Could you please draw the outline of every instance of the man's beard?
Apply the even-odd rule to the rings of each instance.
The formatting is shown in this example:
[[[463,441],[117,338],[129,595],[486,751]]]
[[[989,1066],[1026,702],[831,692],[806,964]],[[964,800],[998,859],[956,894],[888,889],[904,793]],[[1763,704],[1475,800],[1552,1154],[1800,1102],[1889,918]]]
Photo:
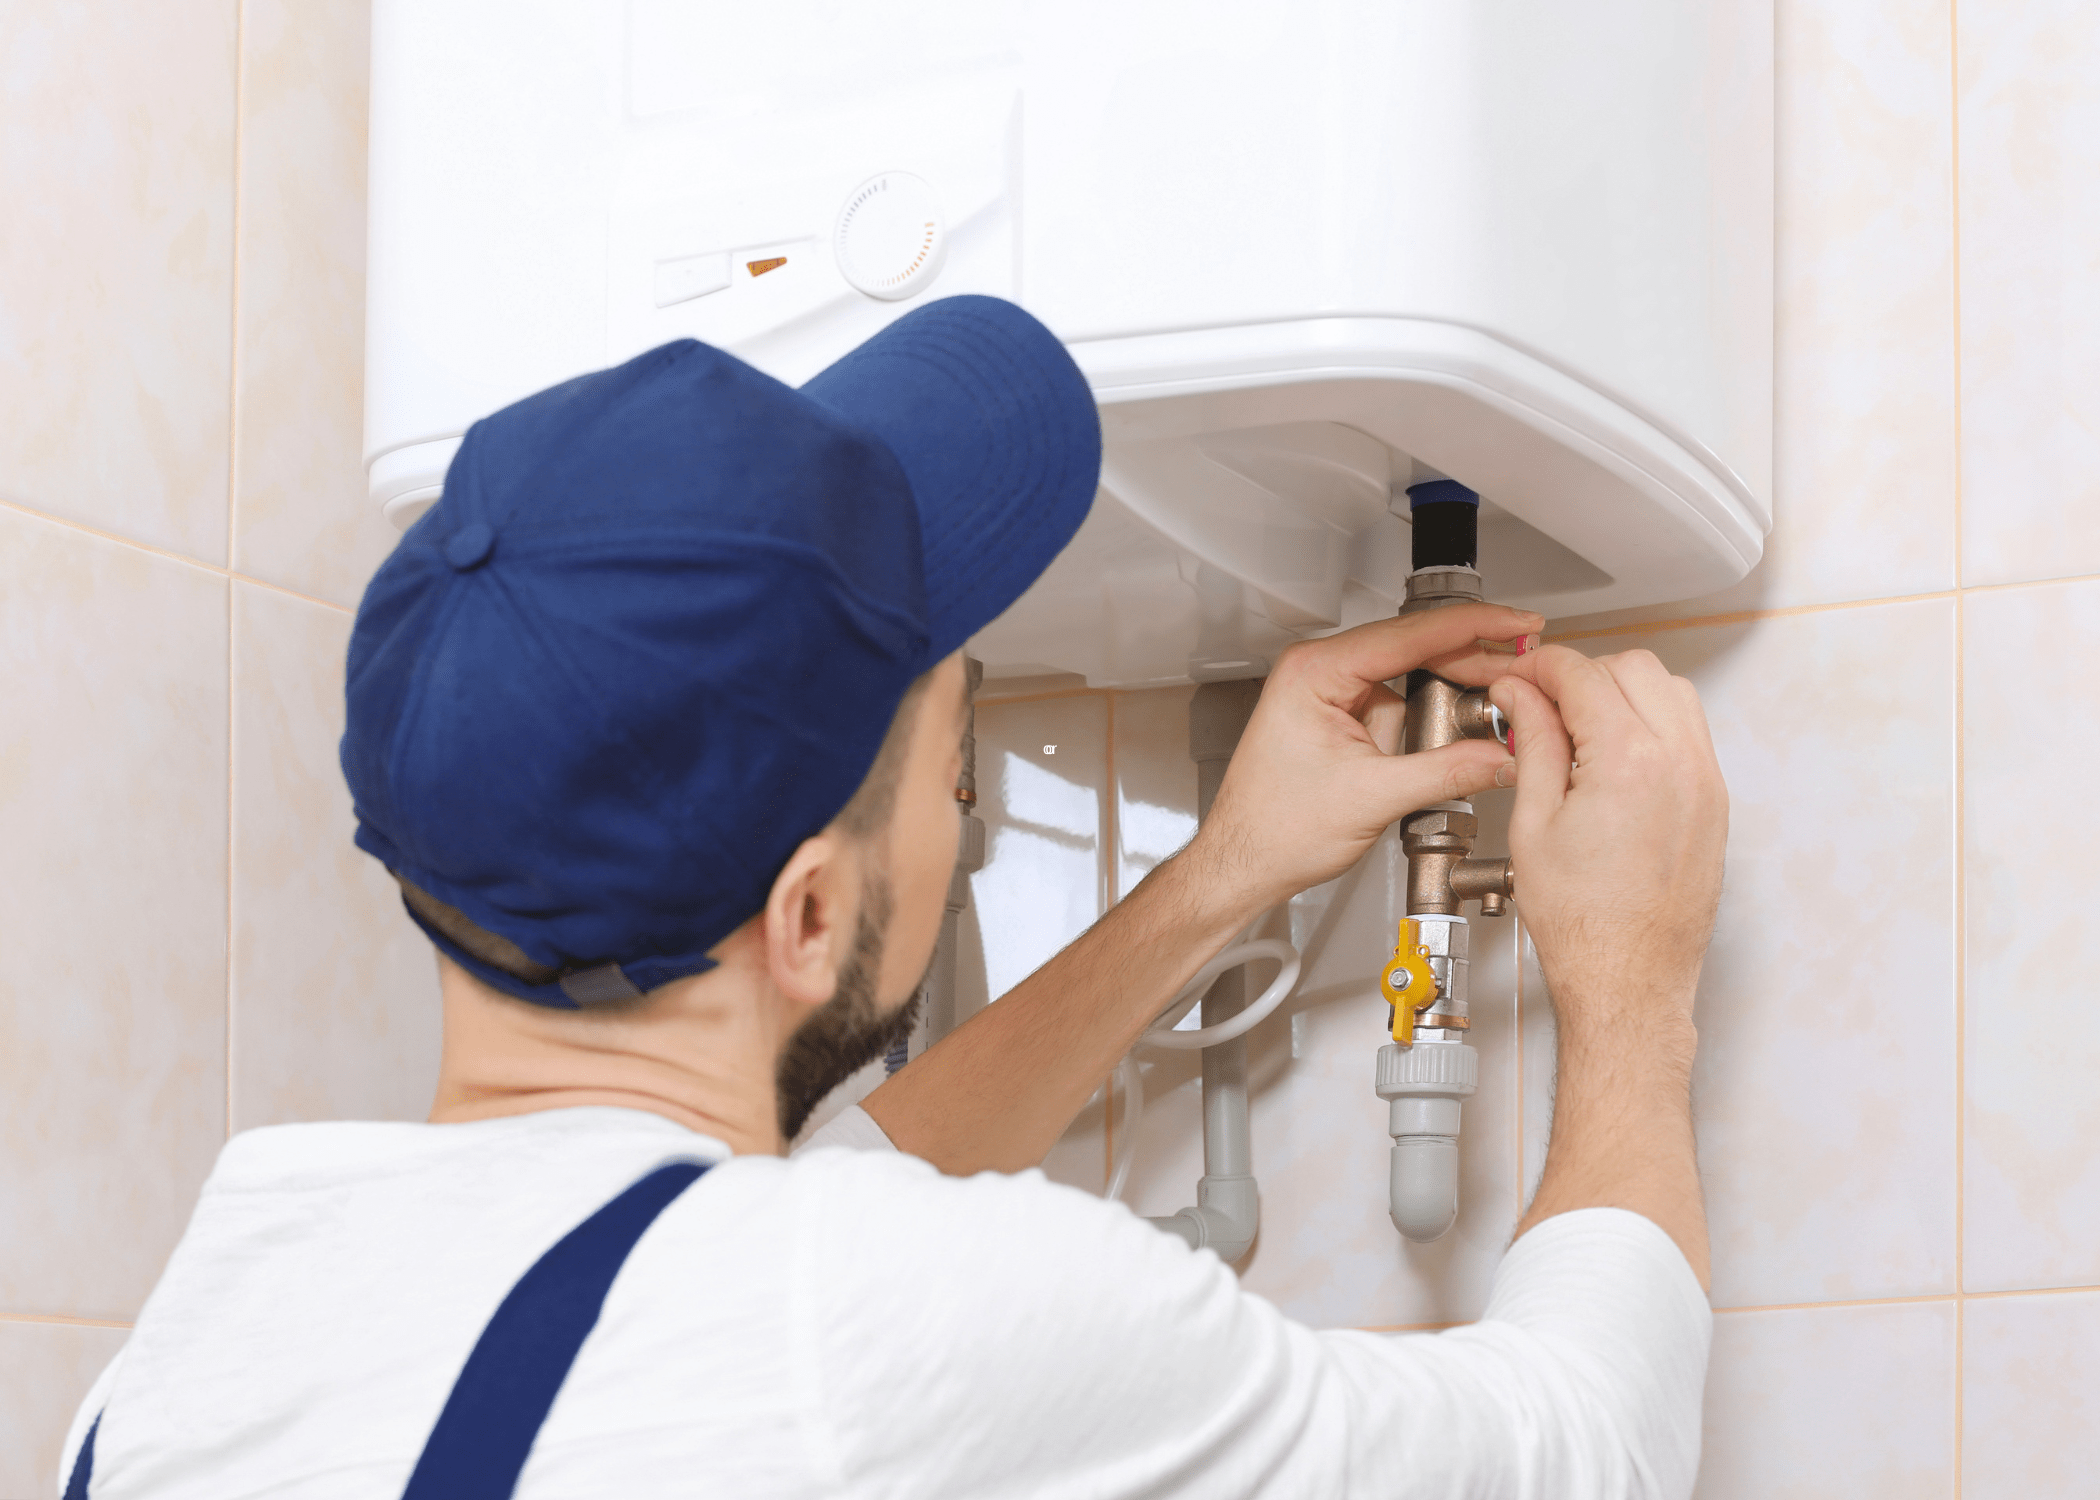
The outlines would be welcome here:
[[[792,1141],[817,1105],[839,1084],[910,1035],[921,1009],[919,992],[897,1010],[886,1013],[880,1009],[876,995],[892,901],[888,880],[876,874],[866,881],[852,949],[842,967],[834,996],[814,1012],[790,1038],[776,1069],[777,1110],[782,1140]]]

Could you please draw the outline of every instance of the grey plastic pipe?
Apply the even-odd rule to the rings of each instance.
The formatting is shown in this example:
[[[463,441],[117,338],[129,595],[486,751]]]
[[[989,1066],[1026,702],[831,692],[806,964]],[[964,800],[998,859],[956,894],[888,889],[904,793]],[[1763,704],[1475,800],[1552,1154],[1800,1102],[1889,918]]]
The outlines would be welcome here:
[[[1389,1132],[1393,1139],[1389,1176],[1389,1212],[1396,1229],[1412,1242],[1438,1240],[1454,1224],[1458,1207],[1458,1147],[1462,1102],[1477,1090],[1478,1054],[1462,1042],[1424,1040],[1407,1049],[1391,1043],[1381,1048],[1377,1059],[1376,1092],[1389,1101]]]
[[[1197,1204],[1150,1223],[1185,1239],[1193,1248],[1211,1248],[1228,1264],[1243,1258],[1252,1247],[1259,1228],[1258,1188],[1252,1170],[1246,1075],[1246,1043],[1244,1035],[1205,1048],[1201,1054],[1205,1171],[1198,1185]],[[1262,686],[1259,679],[1199,684],[1190,704],[1190,751],[1198,771],[1198,823],[1208,816],[1230,758],[1252,714]],[[1215,979],[1202,999],[1201,1020],[1205,1027],[1224,1024],[1243,1010],[1248,1002],[1247,969],[1243,965]]]

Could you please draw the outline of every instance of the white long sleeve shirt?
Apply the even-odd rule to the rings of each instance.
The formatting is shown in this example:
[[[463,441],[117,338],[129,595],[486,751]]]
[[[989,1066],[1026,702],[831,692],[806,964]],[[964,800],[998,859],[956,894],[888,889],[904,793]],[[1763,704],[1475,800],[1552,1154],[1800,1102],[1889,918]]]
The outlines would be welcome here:
[[[99,1411],[95,1500],[389,1500],[399,1494],[466,1355],[511,1285],[549,1246],[627,1185],[669,1159],[720,1161],[664,1212],[633,1251],[549,1416],[518,1486],[521,1500],[591,1497],[1167,1497],[1297,1496],[1456,1500],[1679,1500],[1693,1485],[1711,1314],[1689,1266],[1655,1224],[1623,1210],[1588,1210],[1548,1219],[1510,1248],[1481,1321],[1433,1336],[1310,1330],[1240,1288],[1230,1269],[1112,1204],[1029,1173],[954,1179],[895,1151],[843,1149],[832,1142],[882,1143],[866,1114],[852,1110],[794,1157],[730,1156],[721,1144],[645,1112],[585,1107],[465,1125],[328,1123],[258,1129],[229,1142],[132,1337],[80,1409],[65,1464]]]

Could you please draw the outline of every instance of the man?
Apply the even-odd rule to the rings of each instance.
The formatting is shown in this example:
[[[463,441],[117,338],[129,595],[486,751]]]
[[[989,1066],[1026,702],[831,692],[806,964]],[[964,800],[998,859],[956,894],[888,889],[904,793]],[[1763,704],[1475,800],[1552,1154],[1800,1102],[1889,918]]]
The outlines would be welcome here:
[[[915,311],[796,393],[699,344],[676,344],[498,412],[467,436],[439,504],[376,575],[353,636],[343,757],[367,850],[384,860],[441,956],[445,1058],[431,1124],[332,1123],[256,1130],[230,1143],[128,1345],[85,1402],[68,1448],[69,1493],[99,1497],[282,1496],[1683,1496],[1691,1487],[1707,1336],[1705,1233],[1687,1115],[1692,996],[1716,898],[1726,803],[1694,693],[1641,652],[1599,663],[1553,647],[1516,659],[1481,646],[1528,637],[1539,617],[1481,605],[1380,623],[1291,649],[1278,662],[1203,831],[1065,953],[840,1118],[816,1148],[780,1155],[819,1097],[896,1038],[934,942],[954,848],[963,643],[1023,591],[1076,529],[1094,490],[1099,438],[1089,392],[1055,339],[1009,304],[961,297]],[[1239,1289],[1229,1269],[1113,1205],[1027,1174],[1166,1000],[1255,913],[1346,870],[1396,818],[1427,803],[1515,782],[1512,854],[1561,1023],[1556,1128],[1544,1178],[1479,1324],[1428,1338],[1309,1331]],[[1480,742],[1399,758],[1393,678],[1420,665],[1491,690],[1516,727],[1515,757]]]

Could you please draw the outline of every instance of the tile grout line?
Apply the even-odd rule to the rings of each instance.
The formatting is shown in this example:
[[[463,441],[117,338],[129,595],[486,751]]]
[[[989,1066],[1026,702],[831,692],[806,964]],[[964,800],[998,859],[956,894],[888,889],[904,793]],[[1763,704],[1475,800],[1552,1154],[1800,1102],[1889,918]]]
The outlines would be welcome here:
[[[1954,1356],[1954,1500],[1960,1500],[1965,1392],[1963,1369],[1965,1357],[1966,1242],[1965,1177],[1966,1055],[1966,922],[1965,665],[1965,598],[1958,593],[1954,602],[1953,683],[1953,904],[1954,990],[1953,1083],[1954,1277],[1956,1309]]]
[[[1959,1292],[1905,1295],[1876,1298],[1837,1299],[1823,1302],[1804,1302],[1713,1307],[1716,1316],[1881,1307],[1941,1305],[1957,1304],[1961,1299]]]
[[[233,1134],[235,1042],[234,1002],[235,860],[237,705],[235,663],[236,616],[238,609],[233,579],[226,582],[227,674],[226,811],[226,885],[224,951],[224,1028],[223,1073],[224,1136],[230,1140]]]
[[[235,666],[235,579],[237,512],[240,477],[242,308],[245,146],[246,0],[234,6],[232,205],[231,281],[229,303],[228,471],[225,520],[227,737],[226,744],[226,868],[224,961],[223,1134],[230,1139],[233,1133],[235,1084],[234,945],[235,903],[235,760],[237,693]]]
[[[1636,622],[1560,633],[1549,630],[1541,636],[1542,643],[1559,644],[1573,641],[1697,628],[1706,628],[1876,607],[1948,599],[1956,592],[1948,589],[1914,594],[1750,610]]]
[[[13,1324],[19,1325],[99,1328],[129,1330],[134,1326],[131,1322],[58,1314],[37,1314],[0,1312],[0,1325]]]
[[[979,696],[976,701],[980,704],[1012,705],[1087,697],[1106,697],[1116,690],[1088,686],[1002,696],[995,692]]]
[[[2015,580],[1989,584],[1969,584],[1958,580],[1953,588],[1911,594],[1819,603],[1760,610],[1751,610],[1634,622],[1563,633],[1545,632],[1541,642],[1559,644],[1573,641],[1722,626],[1886,606],[1954,599],[1961,595],[2074,585],[2100,582],[2100,573]]]
[[[1716,1316],[1743,1314],[1897,1306],[1956,1305],[1979,1300],[1994,1300],[2061,1295],[2092,1295],[2100,1292],[2100,1284],[2053,1287],[2019,1288],[1977,1293],[1955,1291],[1931,1294],[1903,1295],[1879,1298],[1837,1299],[1832,1301],[1722,1306],[1713,1309]]]
[[[2016,1288],[1982,1292],[1962,1292],[1958,1294],[1964,1303],[1981,1300],[1998,1300],[2025,1297],[2100,1293],[2100,1284],[2053,1287]]]
[[[266,590],[344,615],[354,614],[351,607],[305,593],[254,575],[249,575],[159,546],[0,498],[0,511],[8,511],[50,525],[85,535],[206,573],[216,578],[238,582]],[[2081,580],[2048,580],[2052,582]]]
[[[1964,465],[1960,139],[1961,92],[1959,0],[1949,0],[1951,323],[1953,422],[1953,572],[1956,591],[1954,602],[1953,721],[1954,1113],[1954,1288],[1956,1294],[1953,1363],[1952,1500],[1961,1500],[1964,1482],[1966,1317],[1965,1148],[1966,1084],[1966,819],[1965,756],[1966,580],[1964,566]]]
[[[1959,594],[1975,594],[2100,582],[2100,572],[2014,580],[1987,584],[1959,583],[1956,588],[1922,593],[1653,620],[1543,636],[1552,643],[1733,624],[1952,598]],[[265,579],[0,497],[0,508],[26,517],[271,592],[344,615],[353,615],[355,608]],[[1149,691],[1153,688],[1115,689],[1080,687],[1003,696],[993,692],[978,696],[980,705],[1004,705],[1100,696],[1119,691]],[[1175,684],[1154,684],[1161,689]]]
[[[1116,810],[1118,794],[1115,761],[1115,726],[1118,698],[1114,692],[1103,694],[1105,714],[1103,811],[1101,820],[1104,856],[1100,880],[1102,915],[1117,902],[1120,889],[1120,866],[1116,841]],[[1115,1075],[1113,1071],[1103,1085],[1104,1146],[1103,1151],[1103,1193],[1113,1177],[1115,1142]]]
[[[1099,829],[1104,857],[1099,874],[1099,906],[1103,915],[1120,900],[1120,864],[1118,846],[1119,826],[1117,814],[1118,798],[1115,746],[1115,729],[1117,694],[1111,691],[1102,694],[1104,711],[1104,786]]]
[[[1512,899],[1511,928],[1513,938],[1515,1075],[1515,1207],[1518,1223],[1522,1222],[1525,1209],[1525,1185],[1527,1174],[1527,1145],[1525,1133],[1525,1098],[1527,1083],[1524,1055],[1525,996],[1523,954],[1524,946],[1524,928],[1521,910]]]
[[[1351,1331],[1381,1334],[1393,1334],[1419,1332],[1438,1332],[1472,1325],[1464,1322],[1436,1322],[1400,1325],[1375,1325],[1356,1328]]]

